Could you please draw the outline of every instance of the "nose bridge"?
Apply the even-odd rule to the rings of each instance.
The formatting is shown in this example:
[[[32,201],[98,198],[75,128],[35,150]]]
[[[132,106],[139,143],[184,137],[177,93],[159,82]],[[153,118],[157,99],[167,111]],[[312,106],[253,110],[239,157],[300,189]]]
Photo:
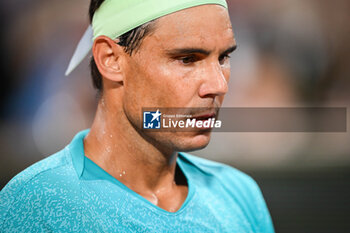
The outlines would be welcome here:
[[[206,74],[207,74],[201,90],[201,96],[210,95],[222,95],[226,94],[228,90],[228,86],[227,81],[224,74],[221,66],[218,61],[214,62],[210,62],[210,63],[207,67]]]

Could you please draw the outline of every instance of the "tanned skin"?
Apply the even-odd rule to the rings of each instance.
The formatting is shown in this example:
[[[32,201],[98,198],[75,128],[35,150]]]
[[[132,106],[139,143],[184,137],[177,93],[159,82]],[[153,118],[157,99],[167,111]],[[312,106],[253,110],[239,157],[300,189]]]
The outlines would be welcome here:
[[[89,133],[84,140],[85,155],[114,177],[132,190],[159,207],[170,212],[175,212],[180,209],[187,196],[188,188],[186,182],[181,181],[181,176],[176,165],[177,152],[204,148],[210,141],[210,132],[148,132],[142,130],[142,107],[186,107],[190,108],[203,107],[213,109],[220,107],[227,91],[230,72],[229,54],[235,49],[236,44],[227,9],[217,5],[202,5],[177,12],[160,18],[156,22],[154,31],[145,37],[138,50],[130,56],[116,42],[105,36],[101,36],[96,39],[93,46],[93,53],[96,64],[103,78],[103,92],[98,104],[96,115]]]

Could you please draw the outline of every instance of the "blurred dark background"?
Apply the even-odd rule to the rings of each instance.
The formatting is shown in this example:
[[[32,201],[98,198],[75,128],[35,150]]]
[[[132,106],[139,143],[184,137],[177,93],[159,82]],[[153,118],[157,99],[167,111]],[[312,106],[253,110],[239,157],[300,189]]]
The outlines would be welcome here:
[[[64,72],[77,43],[88,25],[88,0],[67,1],[63,0],[13,0],[0,2],[0,29],[2,33],[0,39],[1,62],[0,134],[0,184],[1,188],[16,174],[33,163],[57,151],[66,145],[78,131],[87,128],[91,125],[97,101],[90,79],[87,59],[68,77],[64,77]],[[226,96],[224,107],[350,107],[350,0],[228,0],[229,7],[238,47],[231,59],[232,73],[230,83],[230,93]],[[204,150],[195,152],[196,155],[229,164],[253,176],[262,189],[273,219],[276,232],[295,233],[350,232],[350,133],[306,133],[214,133],[210,145]]]

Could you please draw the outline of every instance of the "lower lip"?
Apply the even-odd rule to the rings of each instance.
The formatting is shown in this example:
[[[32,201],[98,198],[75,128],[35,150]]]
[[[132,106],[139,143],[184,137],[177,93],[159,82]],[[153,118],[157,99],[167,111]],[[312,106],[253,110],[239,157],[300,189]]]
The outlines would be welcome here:
[[[211,124],[212,121],[215,121],[215,115],[211,115],[213,116],[203,119],[197,119],[197,121],[201,121],[202,123],[202,127],[196,127],[199,129],[203,130],[203,129],[205,130],[212,129]],[[204,125],[206,121],[210,121],[208,126],[206,126]]]
[[[196,119],[198,121],[205,121],[216,117],[216,115],[214,114],[210,115],[207,115],[193,118]]]

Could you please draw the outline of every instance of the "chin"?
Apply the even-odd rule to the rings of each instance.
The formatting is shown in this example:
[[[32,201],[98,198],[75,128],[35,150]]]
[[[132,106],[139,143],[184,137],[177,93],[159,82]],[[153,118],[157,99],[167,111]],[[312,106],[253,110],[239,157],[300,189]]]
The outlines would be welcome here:
[[[162,148],[166,151],[179,151],[188,152],[205,148],[209,144],[211,135],[211,131],[203,131],[201,132],[156,132],[145,135],[148,140],[157,147]]]
[[[204,148],[209,144],[211,135],[210,136],[210,132],[205,132],[207,133],[198,134],[194,135],[186,136],[180,139],[179,140],[176,144],[177,148],[177,151],[190,152],[190,151],[199,150]]]

